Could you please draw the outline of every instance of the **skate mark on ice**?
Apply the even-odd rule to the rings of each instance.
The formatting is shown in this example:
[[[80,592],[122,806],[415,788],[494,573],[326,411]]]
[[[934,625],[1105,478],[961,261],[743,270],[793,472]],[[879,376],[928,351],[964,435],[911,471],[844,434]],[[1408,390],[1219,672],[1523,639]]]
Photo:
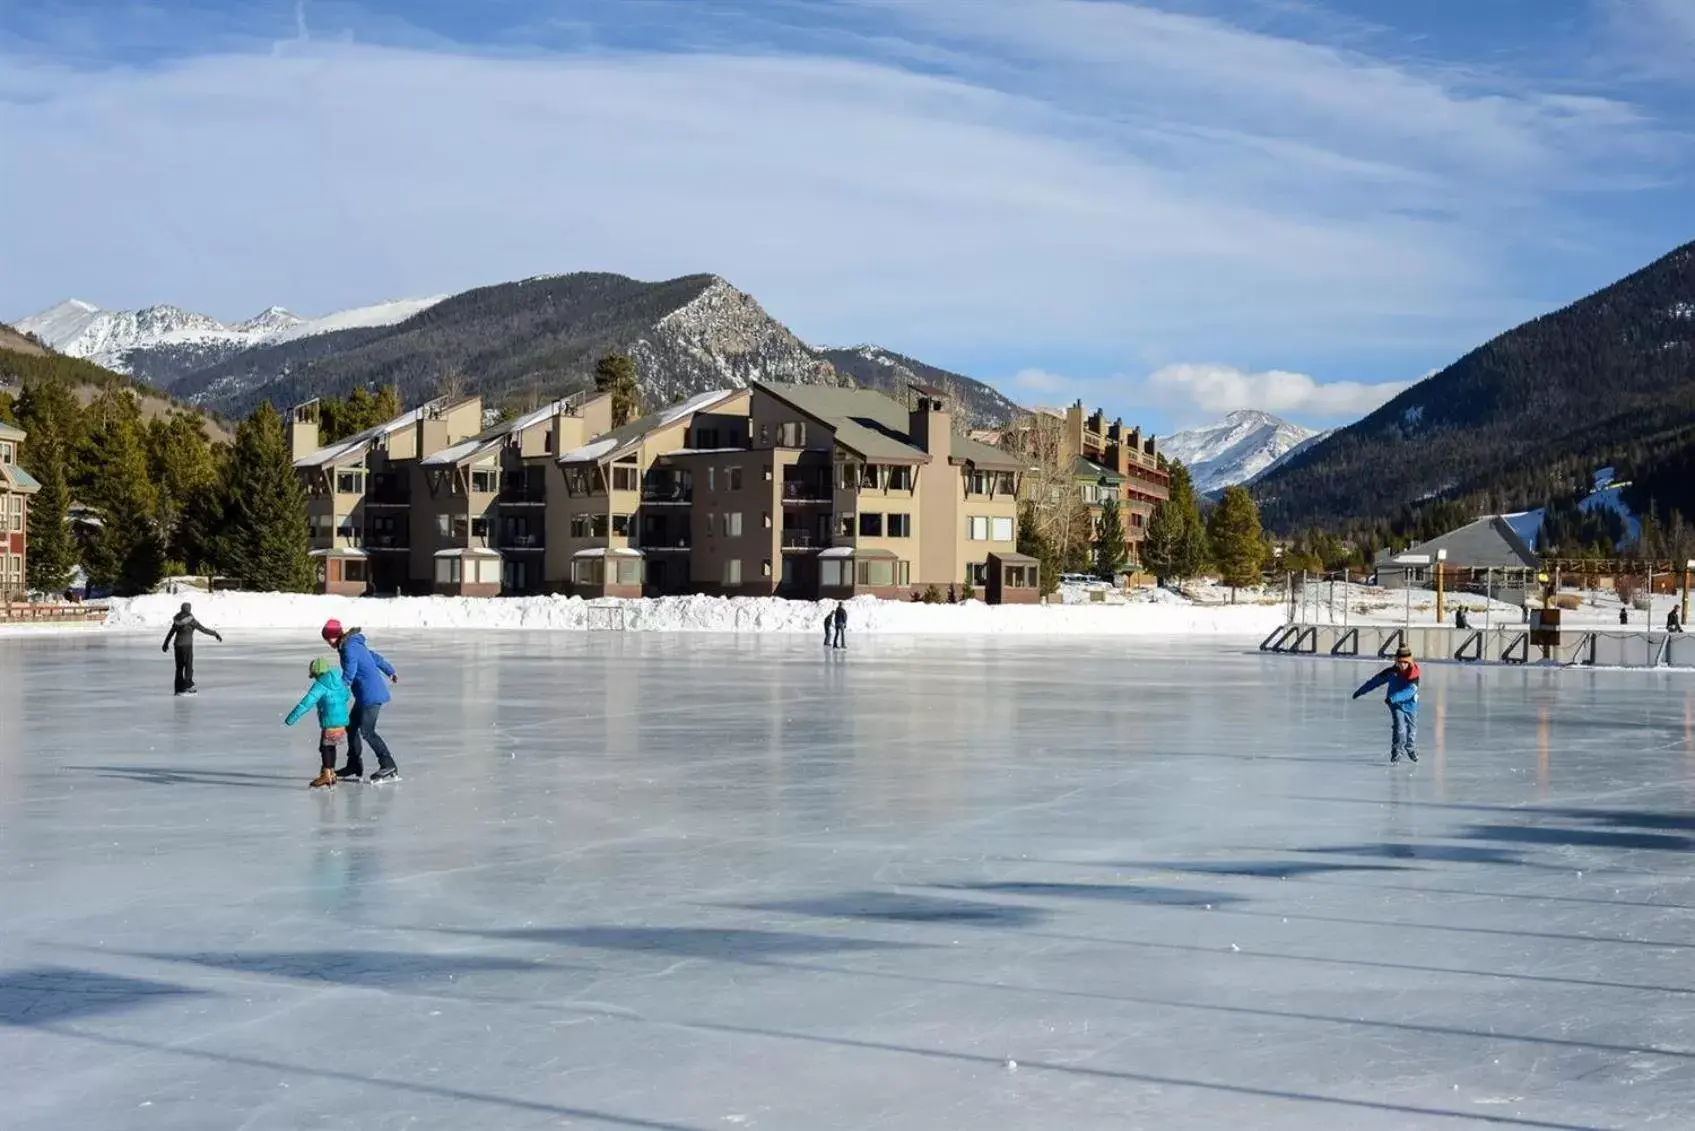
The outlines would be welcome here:
[[[942,890],[1047,897],[1070,897],[1178,907],[1202,907],[1247,902],[1246,897],[1230,894],[1194,889],[1133,884],[1099,884],[1068,882],[1024,882],[1009,881],[935,885]]]
[[[1111,865],[1128,869],[1181,872],[1230,877],[1284,879],[1296,878],[1340,872],[1395,872],[1413,870],[1403,865],[1369,864],[1323,864],[1302,861],[1286,862],[1248,862],[1124,862]]]
[[[485,938],[568,945],[593,949],[659,953],[677,957],[739,961],[762,955],[808,954],[895,949],[915,949],[927,946],[919,943],[733,928],[632,928],[593,926],[569,928],[532,928],[486,931],[452,931],[446,933],[478,935]]]
[[[165,962],[185,963],[227,971],[347,985],[376,987],[439,982],[483,972],[533,972],[561,970],[559,966],[512,958],[373,951],[304,951],[236,954],[198,953],[190,954],[142,953],[135,956]]]
[[[1627,832],[1561,827],[1500,825],[1487,824],[1470,827],[1463,835],[1468,839],[1494,840],[1550,846],[1618,848],[1622,849],[1685,852],[1695,851],[1695,838],[1659,833]]]
[[[775,912],[822,918],[846,918],[895,923],[924,923],[992,927],[1022,927],[1040,925],[1052,916],[1039,908],[996,904],[931,896],[873,892],[858,892],[823,898],[731,905],[744,910]]]
[[[1426,861],[1441,863],[1462,863],[1523,866],[1537,866],[1524,859],[1522,853],[1507,849],[1459,845],[1421,844],[1382,842],[1380,843],[1303,848],[1295,850],[1306,854],[1375,857],[1390,859]]]

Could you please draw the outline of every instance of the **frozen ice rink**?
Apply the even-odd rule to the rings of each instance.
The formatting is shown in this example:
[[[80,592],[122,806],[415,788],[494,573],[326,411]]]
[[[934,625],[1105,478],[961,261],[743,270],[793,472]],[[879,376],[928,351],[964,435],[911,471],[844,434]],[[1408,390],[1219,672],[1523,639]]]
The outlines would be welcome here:
[[[1695,1122],[1695,675],[1426,667],[1418,767],[1388,767],[1382,703],[1347,700],[1369,665],[1263,656],[1219,642],[860,639],[834,654],[809,639],[639,635],[376,633],[404,678],[382,722],[405,776],[401,784],[309,791],[316,731],[279,722],[305,687],[311,635],[201,644],[198,698],[174,699],[155,635],[0,638],[0,1122],[8,1131],[611,1128],[1365,1131],[1444,1127],[1674,1128]]]

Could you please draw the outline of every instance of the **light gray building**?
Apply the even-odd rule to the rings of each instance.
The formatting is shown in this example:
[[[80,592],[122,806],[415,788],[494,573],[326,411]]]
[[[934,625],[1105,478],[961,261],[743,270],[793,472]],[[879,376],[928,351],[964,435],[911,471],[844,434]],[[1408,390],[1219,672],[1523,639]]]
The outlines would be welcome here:
[[[1444,583],[1453,587],[1482,586],[1492,581],[1497,589],[1522,589],[1533,583],[1539,567],[1538,556],[1502,515],[1489,515],[1425,542],[1397,551],[1382,551],[1374,562],[1378,583],[1387,588],[1424,587],[1433,585],[1438,561],[1444,571]],[[1396,560],[1403,558],[1428,558],[1428,564],[1414,564]]]

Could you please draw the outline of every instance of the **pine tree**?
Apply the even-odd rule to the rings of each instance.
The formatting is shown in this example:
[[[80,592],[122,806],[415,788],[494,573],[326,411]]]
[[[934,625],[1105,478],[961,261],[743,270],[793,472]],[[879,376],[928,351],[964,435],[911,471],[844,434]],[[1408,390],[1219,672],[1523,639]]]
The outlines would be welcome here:
[[[641,411],[641,395],[636,368],[630,358],[617,354],[608,354],[597,363],[595,371],[595,387],[597,391],[612,394],[611,420],[614,427],[620,427],[634,419]]]
[[[201,417],[186,413],[172,413],[168,419],[154,419],[147,427],[150,471],[158,493],[157,518],[170,556],[185,569],[190,561],[184,542],[183,516],[191,498],[211,488],[215,481],[216,465]]]
[[[41,484],[40,490],[28,503],[28,552],[26,560],[27,581],[30,589],[55,595],[69,587],[77,562],[77,550],[67,520],[70,499],[62,443],[57,436],[50,433],[38,439],[32,436],[26,447],[26,468]]]
[[[1026,502],[1020,505],[1017,529],[1017,552],[1036,559],[1039,564],[1039,577],[1041,593],[1045,596],[1058,591],[1061,571],[1059,557],[1046,537],[1042,534],[1033,503]]]
[[[91,584],[109,586],[118,595],[136,595],[151,591],[164,575],[164,547],[156,523],[157,494],[150,480],[138,406],[128,389],[114,385],[103,392],[87,409],[93,423],[87,438],[87,501],[99,511],[100,524],[83,553]]]
[[[1102,503],[1093,547],[1094,569],[1097,575],[1106,580],[1112,580],[1125,563],[1129,551],[1123,530],[1118,503],[1115,496],[1108,495]]]
[[[1236,588],[1259,584],[1266,553],[1257,506],[1245,488],[1237,485],[1226,489],[1220,502],[1209,517],[1207,534],[1214,560],[1221,572],[1222,581],[1231,587],[1234,601]]]
[[[1146,528],[1141,546],[1141,562],[1143,567],[1152,572],[1160,586],[1181,578],[1178,572],[1186,530],[1184,520],[1177,507],[1168,500],[1158,505]]]
[[[281,418],[267,401],[238,425],[229,461],[223,505],[222,551],[226,570],[247,588],[264,591],[308,591],[313,581],[305,492],[295,475]]]
[[[400,416],[403,410],[397,386],[389,385],[379,388],[373,399],[373,416],[371,428]]]
[[[11,393],[0,392],[0,422],[17,427],[18,423],[15,400]]]

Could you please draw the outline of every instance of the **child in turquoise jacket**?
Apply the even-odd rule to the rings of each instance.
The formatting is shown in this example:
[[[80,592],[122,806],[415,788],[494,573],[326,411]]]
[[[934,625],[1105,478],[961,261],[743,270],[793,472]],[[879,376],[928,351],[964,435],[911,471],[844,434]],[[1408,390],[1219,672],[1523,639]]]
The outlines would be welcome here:
[[[316,708],[321,732],[319,747],[322,768],[320,774],[309,783],[312,788],[332,786],[337,782],[334,767],[338,745],[346,738],[353,698],[340,673],[330,660],[320,657],[311,661],[309,668],[312,684],[307,693],[286,717],[285,725],[292,726],[312,708]]]

